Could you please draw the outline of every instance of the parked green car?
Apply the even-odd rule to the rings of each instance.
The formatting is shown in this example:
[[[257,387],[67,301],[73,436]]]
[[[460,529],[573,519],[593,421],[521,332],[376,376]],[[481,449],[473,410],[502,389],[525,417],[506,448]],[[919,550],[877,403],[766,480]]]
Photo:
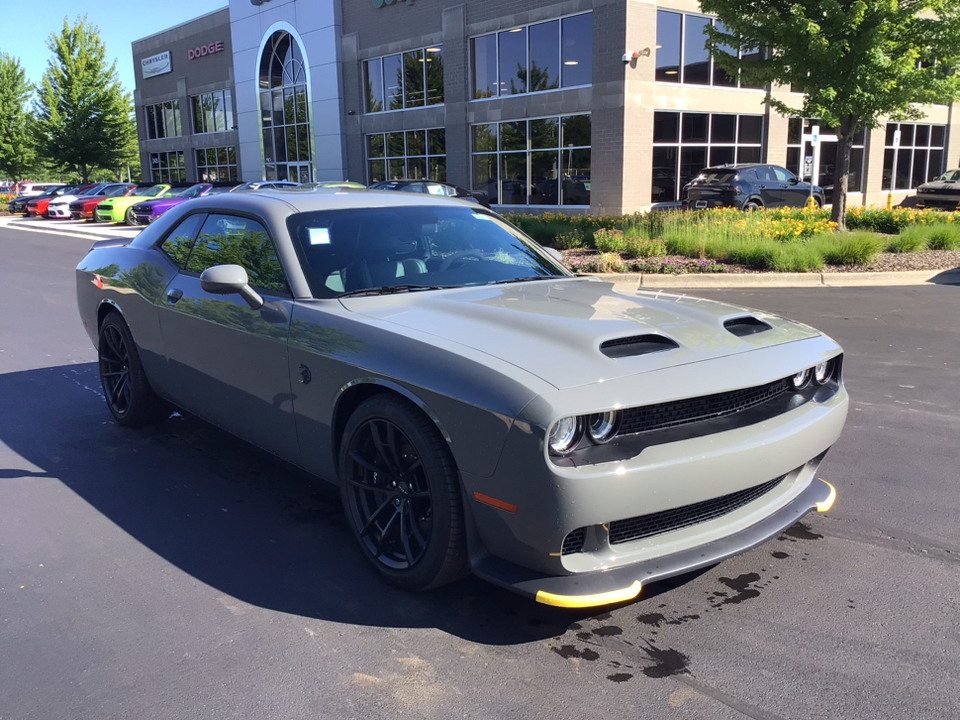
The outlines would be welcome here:
[[[96,206],[94,214],[94,222],[124,223],[129,225],[136,224],[132,214],[132,207],[138,202],[147,199],[160,197],[172,187],[167,184],[158,184],[151,187],[139,190],[133,195],[121,197],[112,197],[106,198]]]

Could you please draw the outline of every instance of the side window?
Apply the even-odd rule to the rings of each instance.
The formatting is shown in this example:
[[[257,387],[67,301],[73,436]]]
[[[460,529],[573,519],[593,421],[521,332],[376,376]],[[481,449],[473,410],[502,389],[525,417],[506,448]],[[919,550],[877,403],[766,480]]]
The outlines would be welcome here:
[[[174,229],[163,243],[160,248],[167,255],[183,270],[186,266],[193,243],[201,224],[206,216],[205,214],[195,214],[187,217]]]
[[[791,173],[783,168],[777,167],[773,167],[771,168],[775,175],[777,181],[782,182],[788,182],[796,177]]]
[[[187,262],[186,271],[199,274],[214,265],[233,264],[242,266],[248,273],[250,285],[269,291],[289,292],[284,274],[271,240],[264,227],[258,222],[248,218],[223,214],[209,214],[206,219]]]
[[[418,183],[411,183],[401,186],[400,189],[401,191],[410,192],[417,192],[421,193],[425,192],[424,188],[422,183],[416,182]]]

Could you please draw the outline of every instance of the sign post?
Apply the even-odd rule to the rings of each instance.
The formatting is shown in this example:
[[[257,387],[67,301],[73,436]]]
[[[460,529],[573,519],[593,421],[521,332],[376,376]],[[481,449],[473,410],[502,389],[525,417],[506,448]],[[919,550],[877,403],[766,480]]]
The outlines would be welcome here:
[[[900,142],[901,140],[901,132],[898,128],[894,133],[893,140],[893,154],[892,171],[890,181],[889,191],[887,201],[887,209],[892,211],[893,205],[893,192],[895,185],[897,174],[897,168]]]
[[[814,207],[813,192],[813,186],[817,185],[820,155],[820,128],[818,124],[811,127],[810,141],[812,146],[812,151],[813,155],[810,159],[811,171],[809,177],[809,194],[807,206],[811,208]]]

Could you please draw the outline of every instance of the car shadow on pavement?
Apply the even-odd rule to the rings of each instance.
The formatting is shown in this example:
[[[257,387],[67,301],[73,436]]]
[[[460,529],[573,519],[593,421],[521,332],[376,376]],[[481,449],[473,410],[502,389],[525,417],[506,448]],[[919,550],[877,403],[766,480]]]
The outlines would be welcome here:
[[[96,364],[87,363],[0,374],[0,441],[38,470],[0,467],[0,478],[56,478],[132,538],[190,576],[246,604],[285,613],[341,623],[388,627],[434,627],[466,640],[493,645],[521,643],[564,635],[572,624],[602,614],[612,608],[571,611],[542,606],[472,577],[430,592],[410,593],[386,585],[362,556],[347,528],[336,488],[197,419],[176,415],[154,428],[132,430],[116,426],[103,402]],[[688,581],[692,575],[646,588],[637,607],[647,604],[659,594]]]

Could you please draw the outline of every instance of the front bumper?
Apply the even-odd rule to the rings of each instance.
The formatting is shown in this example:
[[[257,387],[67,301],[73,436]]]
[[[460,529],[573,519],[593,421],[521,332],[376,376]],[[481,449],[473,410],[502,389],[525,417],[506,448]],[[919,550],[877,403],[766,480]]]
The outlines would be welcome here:
[[[832,485],[821,479],[815,479],[791,502],[753,525],[707,544],[626,566],[593,572],[562,576],[548,576],[488,554],[473,560],[473,571],[482,578],[544,604],[569,608],[593,607],[632,600],[640,594],[643,585],[712,565],[759,545],[791,526],[810,511],[826,512],[834,504],[836,492]]]

